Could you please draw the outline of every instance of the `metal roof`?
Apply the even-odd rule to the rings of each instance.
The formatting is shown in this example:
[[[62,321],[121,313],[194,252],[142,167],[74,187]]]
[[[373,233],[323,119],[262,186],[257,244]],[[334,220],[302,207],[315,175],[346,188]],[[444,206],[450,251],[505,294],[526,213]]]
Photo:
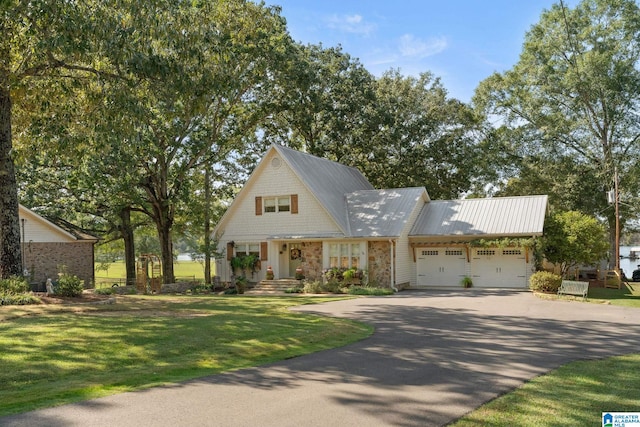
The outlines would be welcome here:
[[[409,236],[447,236],[480,235],[525,236],[541,235],[543,231],[544,220],[547,207],[547,195],[528,196],[457,200],[451,201],[436,201],[425,204],[416,221]]]
[[[283,159],[294,171],[304,184],[318,200],[319,202],[333,218],[347,236],[349,232],[349,220],[347,216],[347,207],[346,194],[362,190],[373,190],[373,187],[359,170],[325,159],[278,145],[274,145],[275,149],[279,152]]]
[[[348,216],[350,223],[350,236],[355,237],[399,237],[407,225],[418,203],[424,203],[429,200],[425,187],[357,191],[347,195]]]

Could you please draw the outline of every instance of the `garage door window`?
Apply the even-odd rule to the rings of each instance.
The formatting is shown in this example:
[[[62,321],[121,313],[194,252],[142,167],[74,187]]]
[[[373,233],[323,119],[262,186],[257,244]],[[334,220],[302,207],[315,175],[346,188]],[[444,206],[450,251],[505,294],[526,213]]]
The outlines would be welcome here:
[[[521,250],[517,249],[512,249],[514,250],[503,250],[503,255],[512,255],[517,256],[522,254]]]
[[[461,250],[446,250],[445,253],[445,255],[454,256],[461,256],[463,255],[463,251]]]
[[[483,249],[477,251],[477,255],[491,256],[496,254],[496,251],[492,249]]]
[[[440,251],[434,250],[422,250],[421,252],[422,256],[438,256],[439,252]]]

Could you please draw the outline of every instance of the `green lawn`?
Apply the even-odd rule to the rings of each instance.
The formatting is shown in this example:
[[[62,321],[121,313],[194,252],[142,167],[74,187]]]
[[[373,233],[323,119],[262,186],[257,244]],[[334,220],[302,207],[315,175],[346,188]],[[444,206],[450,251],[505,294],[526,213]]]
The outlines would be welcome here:
[[[327,298],[297,297],[270,297],[173,296],[123,296],[113,305],[63,305],[5,306],[0,308],[0,415],[23,412],[45,406],[57,405],[209,375],[229,370],[259,365],[343,345],[364,338],[372,333],[371,327],[348,320],[293,313],[287,307],[307,303],[324,302]]]
[[[169,383],[239,368],[253,366],[342,345],[368,336],[372,331],[370,327],[346,320],[297,314],[286,309],[293,305],[325,301],[325,298],[300,297],[138,296],[122,296],[115,305],[91,306],[0,306],[0,398],[0,415],[22,412],[44,406],[56,405]],[[640,355],[635,354],[596,361],[581,361],[568,364],[548,374],[535,378],[520,388],[490,402],[456,422],[454,426],[530,426],[599,425],[602,411],[638,411],[640,407],[640,383],[637,379]],[[591,289],[585,310],[591,302],[640,307],[640,284],[633,283],[620,289]]]
[[[594,303],[606,303],[616,305],[640,308],[640,283],[636,282],[631,282],[628,284],[623,283],[620,289],[602,288],[593,288],[589,289],[588,297],[588,301]]]
[[[548,374],[535,378],[518,389],[494,400],[474,411],[451,425],[460,427],[547,426],[595,426],[602,425],[602,412],[640,412],[640,383],[637,372],[640,365],[640,353],[596,361],[580,361],[567,364]]]
[[[586,302],[590,303],[618,305],[623,306],[640,308],[640,282],[631,282],[627,284],[623,283],[620,289],[610,288],[590,288]],[[582,297],[568,296],[558,296],[555,294],[535,293],[541,298],[555,300],[563,300],[582,301]]]
[[[100,264],[95,265],[96,269],[95,272],[97,284],[99,288],[101,283],[108,283],[110,285],[126,278],[124,261],[117,261],[119,262],[110,263],[107,269],[98,269]],[[204,280],[204,264],[197,261],[174,261],[174,273],[177,278],[192,278],[196,280]],[[212,262],[212,267],[215,275],[215,263]]]

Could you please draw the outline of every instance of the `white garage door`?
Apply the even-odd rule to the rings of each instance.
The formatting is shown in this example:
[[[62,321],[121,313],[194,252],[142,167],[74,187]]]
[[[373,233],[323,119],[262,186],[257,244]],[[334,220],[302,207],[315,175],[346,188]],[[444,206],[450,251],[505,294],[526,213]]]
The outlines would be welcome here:
[[[458,248],[439,248],[416,248],[417,254],[417,282],[418,286],[458,286],[465,275],[466,259],[465,250]]]
[[[472,278],[474,287],[526,288],[526,261],[524,249],[504,248],[492,248],[486,249],[474,249],[471,262]]]

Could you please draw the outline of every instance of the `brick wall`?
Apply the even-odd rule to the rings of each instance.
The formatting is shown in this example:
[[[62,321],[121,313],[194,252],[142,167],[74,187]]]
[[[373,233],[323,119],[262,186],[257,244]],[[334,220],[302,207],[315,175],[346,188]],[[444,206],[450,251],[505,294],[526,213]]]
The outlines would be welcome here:
[[[69,243],[55,242],[42,243],[30,242],[23,245],[24,263],[31,276],[30,280],[32,283],[39,282],[44,282],[48,278],[56,279],[59,271],[59,266],[63,265],[67,267],[67,272],[77,276],[84,281],[85,288],[93,287],[95,277],[94,274],[94,249],[92,243],[84,242],[73,242]]]

